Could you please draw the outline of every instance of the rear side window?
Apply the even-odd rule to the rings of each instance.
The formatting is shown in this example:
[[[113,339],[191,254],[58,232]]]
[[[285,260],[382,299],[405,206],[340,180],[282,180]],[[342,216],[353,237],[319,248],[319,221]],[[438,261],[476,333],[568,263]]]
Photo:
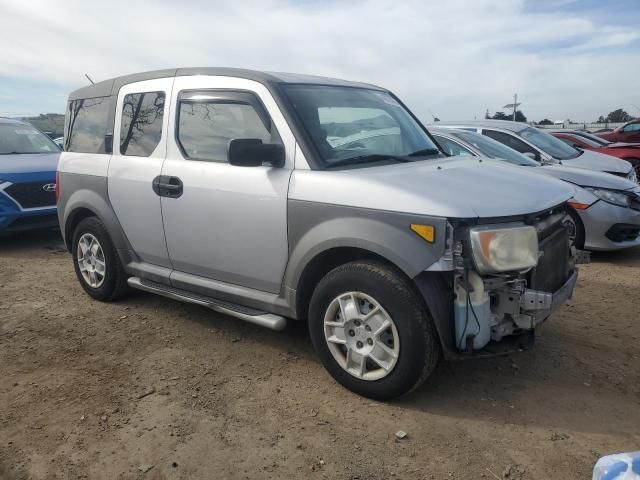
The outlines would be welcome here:
[[[73,100],[68,103],[68,108],[65,120],[65,151],[71,152],[92,153],[107,153],[105,138],[107,132],[107,128],[109,113],[109,109],[112,105],[110,96],[93,98]]]
[[[162,134],[162,129],[165,99],[165,92],[145,92],[125,95],[123,102],[120,135],[120,155],[147,157],[151,155],[160,141]]]
[[[482,133],[487,136],[521,153],[525,153],[529,152],[535,154],[539,153],[537,151],[524,142],[516,138],[512,135],[502,132],[484,129]]]
[[[438,143],[448,155],[453,156],[474,156],[472,152],[464,147],[453,141],[441,136],[434,135]]]
[[[222,162],[226,162],[228,145],[231,139],[259,139],[264,143],[281,143],[275,128],[272,128],[269,120],[265,112],[257,112],[255,105],[236,100],[227,100],[218,98],[207,100],[196,97],[192,99],[183,99],[179,101],[177,139],[184,156],[189,159]]]

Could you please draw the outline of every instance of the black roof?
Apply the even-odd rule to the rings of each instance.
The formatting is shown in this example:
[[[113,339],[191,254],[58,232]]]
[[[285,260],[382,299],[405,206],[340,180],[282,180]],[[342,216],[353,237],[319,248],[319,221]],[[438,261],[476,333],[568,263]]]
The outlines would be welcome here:
[[[117,77],[86,86],[72,92],[69,96],[69,100],[110,96],[117,94],[121,87],[127,84],[148,80],[180,76],[203,75],[236,77],[256,81],[265,85],[281,83],[310,84],[361,87],[385,91],[381,88],[373,85],[319,76],[288,73],[268,72],[231,68],[202,67],[204,68],[179,68],[150,71]]]

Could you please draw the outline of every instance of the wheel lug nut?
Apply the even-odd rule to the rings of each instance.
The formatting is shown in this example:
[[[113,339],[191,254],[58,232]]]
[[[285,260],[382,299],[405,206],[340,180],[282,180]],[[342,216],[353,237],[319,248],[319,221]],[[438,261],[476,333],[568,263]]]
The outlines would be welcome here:
[[[355,333],[354,330],[349,330],[349,335],[353,337],[354,335],[355,337]]]
[[[368,338],[367,341],[368,345],[371,345],[369,346],[373,345],[373,340],[370,338]]]
[[[369,325],[365,325],[365,330],[369,332],[371,331],[371,327]]]
[[[355,326],[360,326],[360,322],[359,320],[355,320],[354,323]]]
[[[363,347],[363,343],[360,341],[358,341],[357,344],[357,348],[361,348]]]

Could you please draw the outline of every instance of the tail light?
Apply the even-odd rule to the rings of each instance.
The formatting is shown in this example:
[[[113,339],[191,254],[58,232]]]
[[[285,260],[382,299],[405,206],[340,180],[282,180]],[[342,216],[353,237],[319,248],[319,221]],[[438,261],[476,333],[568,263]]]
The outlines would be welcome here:
[[[55,184],[56,185],[55,192],[55,196],[56,204],[58,203],[60,196],[60,172],[58,171],[56,171]]]

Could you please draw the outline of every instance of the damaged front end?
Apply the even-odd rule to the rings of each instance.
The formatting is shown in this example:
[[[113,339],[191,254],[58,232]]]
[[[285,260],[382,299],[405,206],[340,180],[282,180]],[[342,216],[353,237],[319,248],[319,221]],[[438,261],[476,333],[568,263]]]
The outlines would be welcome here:
[[[522,218],[504,219],[491,219],[481,222],[451,221],[448,248],[443,264],[450,263],[451,267],[448,283],[454,294],[451,302],[453,307],[447,316],[452,326],[437,324],[447,358],[490,355],[525,349],[533,343],[535,329],[571,297],[577,280],[576,264],[588,262],[588,254],[578,251],[570,245],[569,234],[565,225],[567,212],[563,205],[555,208]],[[420,289],[425,292],[419,281]]]

